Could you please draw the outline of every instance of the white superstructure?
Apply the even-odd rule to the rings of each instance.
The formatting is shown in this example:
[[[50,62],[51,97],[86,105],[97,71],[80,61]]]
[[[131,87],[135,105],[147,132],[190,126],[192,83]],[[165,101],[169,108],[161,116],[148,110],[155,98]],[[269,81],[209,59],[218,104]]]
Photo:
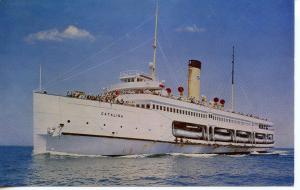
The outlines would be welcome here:
[[[48,94],[44,92],[37,92],[33,93],[34,139],[34,153],[58,152],[63,153],[89,155],[116,155],[139,154],[184,153],[235,153],[257,151],[265,151],[274,146],[274,131],[271,122],[251,115],[246,115],[224,110],[225,101],[218,98],[208,101],[204,96],[200,98],[200,80],[201,62],[196,60],[190,60],[188,66],[189,70],[188,83],[188,95],[184,96],[184,87],[178,87],[179,96],[175,95],[170,88],[165,88],[164,82],[157,80],[155,69],[156,65],[156,50],[157,16],[158,12],[156,9],[156,24],[154,46],[154,59],[150,67],[150,74],[137,71],[121,72],[120,77],[120,83],[111,86],[99,95],[90,95],[78,91],[70,92],[65,96]]]

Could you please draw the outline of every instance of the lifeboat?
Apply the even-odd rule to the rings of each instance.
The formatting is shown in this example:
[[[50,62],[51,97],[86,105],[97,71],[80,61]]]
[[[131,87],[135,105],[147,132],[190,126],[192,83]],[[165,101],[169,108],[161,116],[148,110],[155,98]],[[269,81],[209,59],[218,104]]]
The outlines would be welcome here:
[[[264,143],[265,141],[265,134],[260,133],[256,133],[255,136],[255,142],[258,143]]]
[[[219,128],[215,128],[214,135],[214,140],[219,141],[232,141],[232,139],[230,131],[227,129]]]
[[[249,143],[250,141],[250,132],[244,131],[237,131],[236,134],[236,141],[238,142],[245,143]]]
[[[198,139],[203,139],[203,133],[201,132],[197,132],[181,129],[174,129],[174,136],[179,137],[191,138]]]
[[[228,141],[232,141],[232,139],[230,135],[226,136],[221,134],[216,134],[215,132],[214,136],[214,140],[217,141],[222,141],[227,142]]]
[[[236,140],[239,144],[240,143],[250,143],[250,142],[249,138],[239,137],[237,135]]]

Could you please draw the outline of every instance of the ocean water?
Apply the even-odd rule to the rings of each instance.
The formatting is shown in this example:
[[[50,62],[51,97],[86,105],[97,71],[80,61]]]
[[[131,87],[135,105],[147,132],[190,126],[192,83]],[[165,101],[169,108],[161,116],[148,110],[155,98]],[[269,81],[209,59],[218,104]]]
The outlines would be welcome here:
[[[32,156],[32,147],[11,147],[0,146],[0,186],[291,186],[294,182],[294,149],[275,149],[268,153],[262,154],[255,153],[251,154],[227,155],[205,154],[175,154],[153,155],[137,155],[117,157],[93,157],[70,155],[51,155],[47,154],[43,155]]]

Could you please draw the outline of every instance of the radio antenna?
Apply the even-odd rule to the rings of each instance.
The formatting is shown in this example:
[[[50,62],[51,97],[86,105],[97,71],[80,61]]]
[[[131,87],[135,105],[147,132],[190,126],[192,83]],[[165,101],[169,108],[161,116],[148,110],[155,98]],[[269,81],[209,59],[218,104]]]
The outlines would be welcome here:
[[[231,111],[234,111],[234,69],[235,57],[234,52],[235,54],[234,50],[234,46],[233,45],[232,54],[232,71],[231,75],[232,73],[232,77],[231,86],[232,86],[231,93]]]
[[[39,91],[42,92],[42,66],[40,63],[39,77]]]

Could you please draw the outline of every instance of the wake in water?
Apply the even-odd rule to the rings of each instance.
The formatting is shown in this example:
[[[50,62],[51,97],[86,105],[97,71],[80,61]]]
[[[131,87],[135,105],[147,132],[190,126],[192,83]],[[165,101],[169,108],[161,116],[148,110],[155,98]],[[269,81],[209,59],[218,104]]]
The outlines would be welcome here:
[[[285,156],[289,155],[289,152],[288,151],[278,150],[272,150],[274,151],[259,153],[261,152],[257,152],[255,151],[250,153],[250,155],[278,155]]]
[[[70,153],[58,152],[53,151],[49,152],[50,155],[57,156],[72,157],[89,157],[93,158],[98,157],[102,158],[103,157],[107,157],[109,156],[97,155],[91,155],[75,154]]]
[[[178,157],[185,157],[204,158],[212,158],[218,156],[223,155],[230,157],[240,157],[251,156],[276,155],[285,156],[290,155],[289,151],[281,150],[272,150],[274,151],[266,152],[262,152],[264,153],[254,151],[249,154],[209,154],[195,153],[191,154],[183,153],[176,153],[156,154],[145,154],[131,155],[115,156],[112,157],[116,158],[135,158],[133,159],[140,158],[157,158],[169,156]],[[112,156],[92,155],[86,155],[67,153],[50,151],[49,154],[55,156],[72,157],[76,158],[77,157],[90,157],[95,158],[93,157],[103,158],[107,158]]]
[[[192,154],[178,153],[171,153],[168,155],[175,156],[190,157],[194,157],[205,158],[209,158],[219,155],[217,154]]]
[[[194,157],[205,158],[209,158],[219,155],[217,154],[193,154],[177,153],[168,153],[164,154],[149,154],[133,155],[127,155],[116,157],[119,158],[157,158],[170,156],[179,157]]]

